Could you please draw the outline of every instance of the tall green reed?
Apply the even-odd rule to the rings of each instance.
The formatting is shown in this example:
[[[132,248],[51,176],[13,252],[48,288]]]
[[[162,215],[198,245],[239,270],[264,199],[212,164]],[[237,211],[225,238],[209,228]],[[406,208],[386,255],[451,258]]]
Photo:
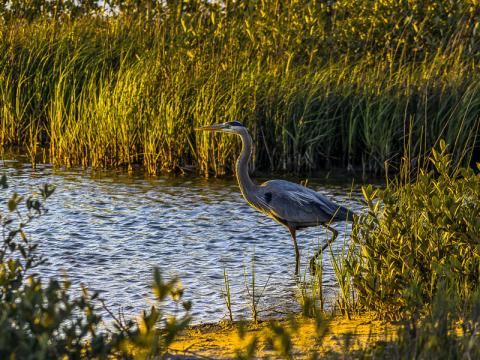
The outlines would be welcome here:
[[[226,270],[224,267],[224,288],[222,292],[222,295],[224,299],[228,312],[230,321],[233,322],[232,305],[231,299],[230,284],[229,278]]]
[[[349,265],[356,258],[357,254],[354,247],[350,246],[350,240],[345,236],[339,253],[334,255],[331,243],[329,247],[331,257],[331,261],[334,272],[339,288],[336,301],[336,305],[338,309],[349,321],[354,313],[355,313],[357,301],[354,287],[353,286],[353,277],[350,271]]]
[[[392,8],[380,4],[373,10],[367,1],[359,1],[354,12],[347,1],[336,1],[335,5],[313,2],[303,5],[288,1],[265,1],[257,4],[229,3],[222,7],[203,0],[173,1],[153,10],[126,8],[114,16],[87,16],[50,18],[39,16],[35,20],[11,19],[0,25],[0,79],[2,83],[0,98],[1,146],[27,146],[32,155],[38,148],[48,152],[51,162],[68,166],[123,167],[129,169],[140,163],[149,174],[196,169],[200,174],[220,176],[231,171],[240,147],[234,137],[199,134],[192,131],[196,126],[233,119],[244,121],[251,131],[257,146],[254,159],[256,169],[305,172],[335,166],[381,172],[386,160],[398,167],[406,124],[412,124],[411,132],[417,139],[412,145],[412,156],[419,155],[441,136],[456,146],[452,150],[456,159],[460,160],[461,149],[472,146],[471,129],[478,129],[479,83],[475,34],[478,19],[466,0],[453,10],[444,0],[437,10],[420,16],[417,9],[394,5],[404,23],[392,23]]]
[[[325,304],[326,300],[323,288],[323,258],[324,254],[321,250],[321,246],[319,242],[318,247],[318,256],[315,256],[311,261],[308,268],[303,275],[303,281],[298,281],[297,284],[300,290],[300,297],[299,301],[302,309],[302,314],[307,317],[314,318],[320,318],[325,312]],[[307,274],[309,271],[311,276],[307,279]]]
[[[248,303],[251,311],[252,316],[252,320],[256,323],[258,322],[258,318],[259,312],[258,306],[263,297],[264,292],[270,280],[270,275],[267,279],[260,292],[258,292],[257,288],[255,266],[255,251],[253,251],[251,263],[250,286],[248,283],[248,279],[246,267],[244,267],[244,284],[246,292],[247,298]]]

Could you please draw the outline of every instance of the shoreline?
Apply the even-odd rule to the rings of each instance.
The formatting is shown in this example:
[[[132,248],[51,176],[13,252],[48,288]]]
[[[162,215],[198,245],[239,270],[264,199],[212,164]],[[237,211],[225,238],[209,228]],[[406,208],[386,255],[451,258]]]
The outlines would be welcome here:
[[[395,339],[398,326],[392,323],[378,320],[369,315],[358,315],[349,320],[342,316],[335,316],[321,320],[317,325],[316,320],[298,315],[292,318],[265,320],[259,321],[256,325],[253,321],[235,322],[224,321],[217,323],[211,323],[192,325],[177,338],[169,348],[167,358],[197,358],[220,359],[238,358],[238,351],[244,353],[253,340],[257,338],[255,358],[282,358],[279,352],[274,349],[281,345],[277,343],[278,337],[272,342],[272,330],[270,323],[279,324],[291,337],[291,354],[294,359],[311,358],[315,353],[319,355],[333,352],[342,353],[347,349],[351,351],[366,347],[381,341],[390,341]]]

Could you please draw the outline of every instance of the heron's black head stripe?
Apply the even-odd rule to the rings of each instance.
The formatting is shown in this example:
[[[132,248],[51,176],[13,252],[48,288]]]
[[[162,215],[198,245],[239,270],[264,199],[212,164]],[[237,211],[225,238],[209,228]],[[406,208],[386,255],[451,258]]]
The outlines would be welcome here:
[[[233,126],[237,126],[244,127],[244,125],[238,121],[231,121],[233,122],[229,122],[229,125]]]

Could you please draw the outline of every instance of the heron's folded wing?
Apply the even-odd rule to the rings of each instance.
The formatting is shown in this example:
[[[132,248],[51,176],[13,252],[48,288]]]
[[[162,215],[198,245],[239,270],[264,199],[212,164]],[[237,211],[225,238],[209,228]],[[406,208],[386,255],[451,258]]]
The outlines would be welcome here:
[[[338,206],[328,199],[312,190],[296,184],[281,180],[269,181],[264,185],[262,195],[262,205],[266,207],[274,216],[289,222],[297,224],[313,225],[330,221]]]

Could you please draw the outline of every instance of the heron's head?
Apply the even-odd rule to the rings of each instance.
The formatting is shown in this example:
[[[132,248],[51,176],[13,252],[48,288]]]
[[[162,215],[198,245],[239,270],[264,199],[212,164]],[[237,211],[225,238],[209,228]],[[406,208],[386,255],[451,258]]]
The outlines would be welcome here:
[[[246,130],[246,127],[241,123],[237,121],[230,121],[232,122],[228,122],[219,124],[215,124],[198,128],[195,129],[198,130],[209,131],[220,132],[233,133],[238,134]]]

